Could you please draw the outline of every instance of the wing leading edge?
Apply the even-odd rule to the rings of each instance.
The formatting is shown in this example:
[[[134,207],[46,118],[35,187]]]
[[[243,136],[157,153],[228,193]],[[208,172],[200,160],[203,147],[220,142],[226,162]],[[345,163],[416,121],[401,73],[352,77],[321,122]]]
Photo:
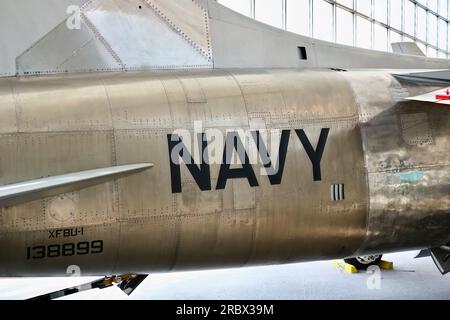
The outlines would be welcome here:
[[[3,186],[0,187],[0,207],[11,206],[39,199],[82,189],[91,186],[99,184],[118,178],[146,170],[154,166],[146,162],[141,164],[134,164],[110,167],[78,172],[32,180]]]

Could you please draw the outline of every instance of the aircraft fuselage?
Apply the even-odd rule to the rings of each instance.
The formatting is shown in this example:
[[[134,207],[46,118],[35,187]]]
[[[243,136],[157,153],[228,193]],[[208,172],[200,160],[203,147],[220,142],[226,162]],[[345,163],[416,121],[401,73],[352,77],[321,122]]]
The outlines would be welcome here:
[[[440,108],[431,104],[403,100],[406,96],[433,91],[430,87],[406,86],[384,71],[362,71],[348,72],[284,70],[187,71],[94,74],[0,79],[0,184],[4,185],[73,172],[136,163],[152,163],[155,167],[142,172],[74,192],[3,208],[0,217],[0,276],[29,276],[64,275],[76,265],[84,275],[161,272],[165,271],[299,262],[437,246],[450,242],[450,125],[449,108]],[[182,133],[190,134],[191,140],[180,138]]]

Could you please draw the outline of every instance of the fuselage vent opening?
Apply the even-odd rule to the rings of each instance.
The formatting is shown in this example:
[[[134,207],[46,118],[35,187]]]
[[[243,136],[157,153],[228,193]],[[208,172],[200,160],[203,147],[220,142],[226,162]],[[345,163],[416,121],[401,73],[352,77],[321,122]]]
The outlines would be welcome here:
[[[338,68],[330,68],[330,70],[338,72],[346,72],[349,70]]]
[[[299,56],[300,60],[307,60],[307,54],[306,47],[299,46],[298,48]]]

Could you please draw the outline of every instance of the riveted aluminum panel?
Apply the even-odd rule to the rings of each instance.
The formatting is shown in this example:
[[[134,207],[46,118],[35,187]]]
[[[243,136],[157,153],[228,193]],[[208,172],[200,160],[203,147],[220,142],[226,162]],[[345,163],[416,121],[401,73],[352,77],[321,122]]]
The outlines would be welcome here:
[[[97,71],[130,70],[142,69],[195,68],[212,67],[212,55],[209,35],[207,11],[194,1],[167,2],[132,0],[92,0],[81,8],[81,28],[72,30],[67,27],[66,21],[61,22],[58,26],[18,57],[17,64],[19,74],[30,74]]]
[[[4,85],[0,99],[8,111],[13,100],[18,124],[29,131],[17,131],[13,125],[10,132],[0,134],[0,179],[2,183],[11,183],[39,177],[120,164],[150,162],[155,164],[153,169],[100,186],[19,206],[2,209],[0,240],[0,275],[65,274],[65,265],[81,263],[85,275],[131,272],[147,272],[266,264],[325,259],[433,245],[447,241],[449,232],[449,121],[447,108],[431,108],[418,102],[399,102],[397,92],[413,90],[400,84],[386,72],[354,72],[342,73],[277,70],[241,71],[154,72],[96,75],[56,76],[23,80],[8,79],[11,90]],[[220,162],[210,165],[211,190],[202,192],[185,165],[180,170],[182,193],[172,193],[167,135],[182,127],[193,133],[195,120],[204,121],[203,131],[212,127],[223,134],[228,130],[255,128],[291,130],[281,185],[271,184],[260,163],[252,165],[259,185],[251,188],[247,179],[229,179],[224,190],[215,190],[219,180]],[[26,259],[26,247],[60,243],[47,237],[50,229],[83,227],[87,233],[77,241],[104,240],[105,256],[58,258],[55,263]],[[402,136],[402,116],[426,113],[433,144],[407,145]],[[317,147],[320,134],[329,129],[321,163],[321,179],[314,180],[311,160],[295,130],[303,130],[313,148]],[[345,189],[345,197],[333,198],[329,189],[336,184]],[[55,103],[60,98],[65,108]]]
[[[359,105],[366,163],[368,174],[370,207],[367,239],[359,252],[383,252],[392,251],[399,246],[410,249],[439,246],[449,241],[450,184],[449,113],[446,108],[438,108],[432,104],[412,101],[399,101],[393,92],[402,88],[412,92],[417,91],[433,91],[433,88],[402,85],[389,75],[372,72],[364,72],[347,75],[354,90]]]

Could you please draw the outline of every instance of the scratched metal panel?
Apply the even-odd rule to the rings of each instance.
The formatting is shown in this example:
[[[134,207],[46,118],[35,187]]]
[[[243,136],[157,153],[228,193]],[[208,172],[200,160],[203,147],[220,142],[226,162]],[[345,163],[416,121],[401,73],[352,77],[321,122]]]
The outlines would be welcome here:
[[[52,76],[45,79],[33,78],[28,78],[20,79],[14,82],[16,103],[18,112],[18,126],[21,132],[69,131],[108,130],[112,129],[111,113],[109,107],[104,87],[100,82],[94,79],[87,81],[87,79],[82,77],[64,80],[64,78]]]
[[[212,260],[225,261],[233,261],[233,264],[240,266],[247,264],[250,258],[254,245],[256,222],[255,209],[249,209],[235,210],[235,193],[239,191],[235,187],[235,181],[229,180],[225,189],[221,191],[223,202],[223,210],[219,217],[217,229],[217,234],[215,242],[215,247],[211,254],[211,259],[208,263],[214,263],[217,267],[217,263]],[[249,188],[246,180],[239,180],[237,184],[243,185],[247,184],[246,188]],[[213,178],[218,176],[218,173],[212,173]],[[214,187],[217,182],[216,178],[213,182]],[[181,270],[181,263],[179,267]]]
[[[68,72],[127,70],[165,68],[187,68],[212,67],[212,57],[209,39],[207,11],[195,2],[191,1],[160,3],[152,1],[128,0],[94,0],[82,7],[81,12],[82,21],[80,29],[68,30],[65,20],[34,44],[29,46],[17,60],[19,74],[59,73]]]
[[[82,47],[92,39],[93,35],[85,27],[80,30],[69,30],[65,22],[60,24],[43,38],[17,58],[18,71],[22,73],[27,72],[31,73],[35,71],[44,70],[48,71],[57,70],[62,63],[74,54],[78,49]],[[72,40],[69,42],[64,41],[68,38]],[[55,44],[60,44],[56,49]]]
[[[205,66],[210,65],[207,58],[200,53],[185,39],[179,36],[183,32],[181,25],[179,30],[173,30],[167,21],[163,21],[151,7],[142,6],[142,1],[136,0],[96,0],[85,7],[83,12],[92,29],[101,36],[102,40],[111,50],[122,64],[128,68],[153,68],[173,66]],[[182,19],[189,16],[184,15],[178,18]],[[190,10],[185,5],[184,10]],[[204,17],[202,17],[202,21],[204,24]],[[191,0],[189,5],[193,5]],[[194,19],[193,23],[198,23]]]
[[[254,116],[258,114],[264,117],[274,125],[287,125],[290,120],[297,118],[305,123],[309,120],[329,120],[335,118],[340,119],[344,117],[354,117],[355,106],[351,89],[347,83],[343,80],[341,75],[335,72],[314,72],[306,71],[302,72],[288,71],[263,71],[244,72],[236,74],[236,78],[239,83],[244,95],[248,112]],[[335,103],[343,100],[349,103]]]
[[[168,129],[141,129],[117,130],[116,135],[116,151],[118,163],[133,162],[140,162],[146,159],[154,164],[157,170],[150,170],[138,176],[131,176],[120,180],[119,184],[121,215],[120,250],[118,254],[119,258],[114,273],[126,273],[131,268],[137,272],[143,272],[148,271],[148,266],[152,264],[152,270],[165,271],[170,271],[176,255],[178,222],[176,216],[176,199],[170,192],[168,164],[167,137]],[[156,119],[159,115],[149,111],[146,118],[150,119],[151,114]],[[155,182],[149,184],[149,180]]]
[[[171,130],[152,128],[150,124],[148,129],[139,129],[117,130],[115,136],[117,164],[151,162],[155,167],[138,175],[126,177],[118,181],[118,188],[120,196],[120,213],[121,217],[120,242],[117,265],[114,272],[125,273],[132,269],[136,272],[143,272],[148,271],[151,264],[152,270],[165,271],[170,271],[176,254],[178,222],[176,215],[176,201],[175,196],[171,194],[170,181],[168,148],[167,143],[167,134]],[[151,115],[156,119],[160,116],[148,109],[146,119],[151,119]]]
[[[186,94],[187,110],[191,124],[195,121],[201,121],[204,128],[213,127],[248,127],[247,114],[245,104],[239,86],[232,76],[217,70],[216,72],[209,72],[199,76],[178,77]],[[203,102],[200,100],[204,97]],[[194,98],[198,100],[191,100]]]
[[[282,72],[275,70],[270,72],[274,79],[271,81],[276,84],[282,93],[285,106],[283,112],[285,116],[300,118],[302,122],[308,122],[308,120],[319,121],[328,121],[334,119],[342,119],[355,117],[356,106],[354,102],[354,97],[350,86],[344,78],[341,72],[317,72],[311,71],[297,72],[293,71],[289,72]]]
[[[120,199],[123,218],[142,217],[150,217],[157,216],[166,217],[174,215],[173,208],[173,199],[170,186],[169,160],[167,141],[167,130],[148,129],[146,130],[118,130],[115,135],[116,143],[115,141],[116,148],[115,153],[118,164],[135,163],[153,163],[156,170],[148,170],[139,175],[135,175],[124,178],[119,181]],[[155,183],[149,184],[149,180]]]
[[[16,74],[16,58],[38,41],[69,16],[65,13],[70,5],[83,5],[87,0],[42,0],[29,2],[29,0],[1,0],[0,6],[0,76],[12,76]]]
[[[126,74],[119,74],[115,76],[103,79],[108,97],[115,129],[138,129],[161,128],[172,128],[171,112],[164,86],[158,76],[139,75],[135,74],[131,76]],[[131,91],[133,95],[133,99],[128,98]]]
[[[47,176],[58,175],[66,173],[111,166],[112,160],[112,137],[111,132],[105,131],[94,131],[78,132],[75,131],[71,132],[63,132],[14,134],[16,146],[15,150],[9,149],[15,156],[16,163],[4,163],[6,169],[11,167],[15,169],[17,181],[31,180]],[[6,141],[11,140],[10,136],[6,136]],[[14,161],[13,156],[10,161]]]
[[[180,78],[180,81],[182,85],[183,89],[185,93],[187,102],[192,104],[197,103],[207,103],[207,100],[205,94],[198,81],[196,78]]]
[[[215,252],[215,245],[217,241],[220,216],[219,214],[201,215],[192,213],[188,216],[180,216],[179,221],[178,242],[176,259],[175,260],[175,270],[181,266],[185,269],[193,269],[198,265],[197,261],[202,261],[206,264],[209,264],[214,261],[212,257],[207,254],[205,255],[206,252],[211,253]],[[192,248],[198,248],[194,253]]]
[[[76,192],[3,209],[1,217],[2,239],[5,246],[0,249],[3,258],[1,263],[2,273],[10,275],[65,275],[68,265],[79,265],[83,272],[90,273],[98,263],[103,263],[111,270],[115,258],[118,235],[116,196],[113,183],[106,183]],[[112,134],[108,131],[74,132],[30,133],[17,133],[13,135],[0,135],[0,151],[11,154],[7,157],[2,157],[1,167],[2,171],[15,173],[15,177],[1,175],[2,185],[12,178],[16,181],[23,181],[41,177],[100,167],[108,167],[112,165]],[[54,259],[50,265],[48,259],[26,260],[26,247],[96,240],[104,240],[106,245],[102,257],[91,256],[90,258],[76,256]],[[49,238],[48,230],[55,228],[69,228],[81,226],[85,228],[84,237],[53,239]],[[14,149],[7,146],[14,137]],[[9,261],[21,262],[11,265]]]
[[[366,160],[369,172],[376,172],[434,165],[450,165],[450,159],[447,155],[448,151],[446,144],[448,139],[447,132],[448,109],[444,108],[437,108],[426,103],[411,101],[398,102],[392,94],[392,88],[402,87],[396,80],[387,74],[375,72],[361,72],[347,75],[355,92],[356,97],[360,110],[360,117],[364,125],[363,134],[367,151]],[[409,146],[408,141],[404,136],[404,128],[416,138],[420,135],[428,142],[423,148],[419,145]],[[415,119],[416,126],[411,122],[405,124],[405,119],[412,119],[411,115],[421,114],[418,123]],[[368,89],[367,81],[373,83]],[[430,136],[434,142],[430,144]],[[425,86],[421,91],[427,91]],[[417,124],[423,126],[418,129]],[[413,90],[408,87],[409,92]],[[427,126],[424,119],[428,122]]]
[[[17,126],[16,103],[13,88],[11,83],[9,79],[0,79],[0,133],[13,133],[17,131]]]
[[[129,129],[116,132],[118,162],[152,161],[159,170],[151,170],[142,175],[123,179],[120,185],[124,224],[128,231],[122,233],[120,263],[122,271],[127,259],[141,271],[146,263],[131,254],[132,250],[142,253],[146,260],[154,258],[156,271],[173,267],[177,270],[206,266],[257,264],[263,262],[281,262],[352,254],[359,246],[365,232],[366,220],[365,175],[360,136],[355,121],[345,114],[340,117],[326,118],[327,107],[321,109],[321,119],[302,123],[303,112],[302,95],[294,96],[288,99],[297,99],[295,112],[284,124],[292,129],[305,129],[313,145],[317,145],[317,140],[322,128],[330,126],[331,132],[323,162],[323,180],[320,184],[313,181],[311,163],[295,133],[291,133],[291,139],[282,186],[271,186],[266,176],[260,174],[260,166],[254,166],[260,187],[251,189],[245,178],[228,182],[225,190],[201,192],[185,166],[181,167],[183,194],[171,195],[170,190],[169,158],[167,153],[155,153],[151,150],[167,150],[167,141],[165,135],[171,131],[162,124],[159,129],[151,128],[152,121],[142,123],[150,129]],[[207,122],[204,128],[247,128],[249,124],[245,101],[235,76],[218,71],[188,74],[181,73],[174,76],[177,80],[169,75],[161,78],[166,94],[174,124],[179,123],[192,132],[193,121],[200,120]],[[146,229],[153,230],[156,218],[166,222],[157,225],[166,232],[159,230],[152,236],[152,242],[164,242],[165,253],[153,243],[148,245],[148,252],[136,245]],[[356,114],[351,87],[340,86],[349,91],[334,100],[332,95],[320,96],[327,106],[334,102]],[[328,192],[332,183],[344,183],[348,193],[345,202],[333,202]],[[262,109],[277,115],[281,113],[271,99],[259,99],[255,93],[254,116]],[[216,185],[220,165],[211,165],[212,188]],[[151,108],[142,108],[143,119],[159,116],[151,113]],[[152,93],[155,105],[164,104],[164,99],[158,101],[159,90]],[[149,181],[155,181],[158,188],[148,188]],[[284,98],[279,89],[275,94],[282,102]],[[130,110],[139,110],[141,101]],[[134,90],[130,87],[124,93],[133,94]],[[260,95],[264,88],[254,88]],[[321,83],[324,79],[317,77],[314,81]],[[274,77],[284,78],[284,72]],[[326,205],[314,206],[318,203]]]
[[[200,121],[204,128],[218,127],[219,129],[225,127],[235,127],[248,126],[247,115],[244,101],[239,87],[233,77],[218,71],[209,72],[192,73],[188,74],[183,73],[179,74],[175,77],[163,77],[162,80],[167,96],[173,121],[173,128],[192,129],[195,121]]]
[[[259,176],[260,188],[257,189],[257,198],[255,246],[250,262],[255,264],[263,259],[275,263],[279,263],[301,259],[318,259],[331,255],[341,256],[350,255],[359,245],[365,233],[367,205],[365,195],[366,195],[365,176],[359,133],[356,128],[349,129],[344,126],[324,124],[319,121],[314,126],[300,127],[304,129],[313,146],[317,145],[318,133],[323,126],[331,129],[322,162],[322,182],[313,182],[311,163],[295,133],[291,134],[282,184],[278,186],[271,186],[267,177]],[[346,188],[346,200],[341,202],[333,202],[328,191],[332,183],[344,183]]]
[[[242,266],[247,263],[253,242],[254,222],[254,210],[241,210],[238,214],[227,211],[220,214],[199,215],[193,214],[180,216],[179,224],[177,254],[175,259],[174,270],[180,270],[206,268],[219,268],[224,266],[223,263],[229,265]]]
[[[255,167],[260,185],[256,192],[256,224],[254,246],[249,263],[254,264],[264,258],[275,263],[296,260],[299,256],[321,257],[336,251],[344,255],[356,249],[365,231],[366,200],[365,173],[360,138],[357,126],[357,112],[352,89],[341,75],[331,72],[315,73],[311,72],[278,71],[240,72],[235,76],[242,90],[253,126],[292,130],[287,154],[285,170],[281,186],[271,186],[266,176],[259,174],[260,166]],[[317,145],[318,138],[323,128],[331,128],[322,162],[322,182],[313,182],[311,162],[293,129],[304,129],[313,146]],[[343,182],[348,190],[348,197],[342,202],[332,202],[329,193],[330,184]],[[320,206],[311,205],[320,203]]]
[[[448,213],[450,209],[449,193],[450,189],[450,148],[448,120],[450,114],[446,108],[437,108],[430,104],[411,101],[398,102],[395,92],[402,90],[402,85],[387,74],[370,72],[348,74],[359,104],[361,121],[361,130],[364,146],[369,185],[370,207],[367,239],[359,252],[385,252],[394,250],[399,247],[410,249],[438,246],[448,242],[450,233]],[[403,87],[403,90],[427,92],[428,88]]]
[[[108,70],[119,69],[122,67],[106,49],[89,27],[82,20],[81,29],[69,29],[64,21],[35,44],[17,58],[17,66],[19,74],[50,73],[75,72],[81,70],[95,70],[104,69]]]
[[[245,104],[248,114],[268,114],[277,113],[284,114],[285,108],[285,103],[279,86],[278,86],[274,76],[267,71],[263,70],[257,71],[252,71],[248,72],[243,70],[242,72],[237,71],[234,76],[239,85],[245,100]]]
[[[149,270],[163,272],[171,271],[175,259],[177,244],[177,232],[178,224],[175,217],[168,218],[155,216],[147,219],[135,217],[125,219],[121,222],[120,235],[120,245],[118,255],[118,259],[112,274],[126,274],[133,270],[133,272],[145,274],[149,272]]]
[[[108,132],[100,133],[95,133],[67,134],[16,134],[1,137],[0,150],[2,155],[1,160],[2,173],[0,179],[2,185],[44,177],[94,168],[111,166],[111,136]],[[65,208],[53,203],[58,197],[49,198],[47,202],[37,201],[31,207],[44,203],[44,215],[37,215],[36,210],[30,209],[30,204],[25,204],[5,210],[3,225],[16,230],[40,230],[50,227],[61,227],[74,224],[76,222],[80,224],[103,223],[111,214],[113,201],[109,197],[112,191],[110,183],[100,186],[94,187],[74,193],[72,198],[77,200],[71,204],[74,208],[74,216],[66,216],[61,219],[53,219],[54,216],[60,216],[65,214]],[[22,219],[26,219],[27,215],[33,217],[34,223],[27,226],[16,222]],[[81,156],[89,149],[89,157]],[[9,222],[8,217],[14,219]]]
[[[183,192],[176,196],[177,200],[177,208],[180,215],[188,215],[194,213],[199,215],[214,214],[212,213],[219,214],[223,211],[223,196],[222,192],[212,191],[198,192],[198,186],[194,182],[190,181],[182,184],[182,188]]]
[[[159,0],[144,0],[158,15],[163,20],[172,28],[176,30],[187,42],[210,61],[212,60],[212,50],[210,41],[209,24],[209,18],[207,10],[196,0],[179,0],[175,1]]]
[[[101,42],[97,39],[91,39],[88,43],[84,44],[82,48],[76,50],[74,54],[67,58],[57,69],[58,72],[64,71],[76,73],[80,72],[101,71],[122,70],[123,66],[117,62],[117,60],[112,56]]]
[[[52,265],[22,260],[25,246],[54,243],[43,239],[49,235],[44,227],[89,224],[89,237],[98,234],[109,248],[104,260],[96,256],[84,267],[92,274],[109,272],[120,244],[116,270],[126,272],[130,270],[147,271],[288,262],[339,257],[378,250],[404,249],[416,245],[426,245],[448,240],[449,184],[449,114],[446,108],[433,108],[417,102],[397,103],[394,92],[403,88],[385,72],[350,72],[337,75],[326,71],[323,76],[306,72],[282,71],[257,72],[241,70],[236,75],[218,71],[116,74],[71,76],[21,80],[9,79],[18,93],[16,109],[20,125],[34,131],[23,133],[5,133],[0,136],[0,173],[1,183],[117,164],[151,162],[156,165],[152,169],[117,181],[80,192],[3,210],[0,237],[0,274],[28,274],[32,268],[40,273],[61,272],[63,264],[76,260],[63,259]],[[226,189],[202,194],[186,167],[182,166],[182,183],[188,193],[173,195],[171,191],[167,135],[181,124],[192,131],[194,120],[201,120],[222,132],[227,129],[255,127],[284,128],[291,130],[282,184],[272,186],[259,165],[253,166],[260,186],[250,190],[246,179],[229,180]],[[426,113],[434,144],[410,147],[402,138],[401,115]],[[303,129],[313,147],[317,145],[320,132],[325,128],[331,129],[321,163],[322,181],[313,181],[312,163],[294,129]],[[298,87],[287,83],[293,79],[305,83],[312,82],[317,89],[314,100],[295,93]],[[329,197],[332,184],[345,184],[345,200],[335,201]],[[211,181],[214,190],[217,183],[219,164],[211,165]],[[4,104],[11,109],[11,91],[3,87]],[[61,221],[74,210],[81,220],[68,218],[67,225]],[[328,86],[333,80],[342,92],[329,92]],[[251,79],[242,88],[240,79]],[[189,85],[184,87],[181,79],[188,79]],[[313,116],[308,104],[316,106]],[[55,105],[58,98],[65,108]],[[25,232],[12,233],[19,230],[38,230]],[[365,236],[368,241],[361,247]],[[338,111],[330,109],[333,104]]]
[[[240,180],[232,181],[233,185],[233,194],[234,210],[256,209],[256,192],[254,188],[250,187],[247,181],[242,179]]]
[[[429,144],[433,144],[433,138],[431,130],[429,126],[428,116],[427,113],[417,113],[413,114],[401,114],[400,117],[403,138],[406,143],[411,146],[421,146]]]
[[[253,223],[248,223],[244,221],[254,221],[251,217],[254,213],[244,210],[238,215],[228,213],[199,216],[193,215],[180,217],[180,225],[177,256],[174,270],[180,270],[206,268],[216,268],[223,267],[223,262],[231,263],[233,265],[244,265],[248,258],[250,246],[252,242],[252,237]],[[194,252],[191,248],[197,248]]]
[[[198,269],[199,265],[205,268],[217,267],[221,267],[222,262],[226,261],[234,265],[244,265],[248,259],[251,250],[255,223],[254,216],[254,210],[242,210],[237,214],[233,208],[233,190],[231,187],[221,191],[215,191],[207,192],[204,196],[198,191],[198,187],[194,185],[198,197],[214,197],[214,193],[219,194],[220,198],[209,204],[209,208],[214,203],[218,203],[222,206],[208,212],[203,210],[199,211],[191,211],[188,215],[181,207],[177,207],[179,213],[178,218],[178,225],[176,254],[174,262],[173,270]],[[213,180],[211,184],[215,185],[217,181]],[[193,252],[192,248],[199,248]],[[178,197],[185,197],[183,194]],[[188,189],[188,194],[192,191]]]
[[[105,223],[101,225],[84,227],[84,235],[71,238],[49,239],[49,232],[46,230],[30,232],[10,232],[0,235],[3,245],[0,249],[1,257],[0,271],[4,276],[11,277],[23,276],[24,277],[63,277],[72,274],[70,266],[76,266],[77,270],[81,271],[81,275],[89,275],[112,274],[116,258],[117,248],[117,237],[119,228],[117,223]],[[82,255],[42,259],[37,259],[27,260],[27,247],[32,246],[47,246],[57,244],[88,242],[99,240],[103,239],[104,245],[102,254]],[[103,270],[99,273],[99,267]]]
[[[187,169],[183,165],[181,169],[183,194],[171,195],[170,188],[169,159],[166,135],[178,128],[185,128],[191,131],[196,120],[202,120],[205,127],[224,125],[241,126],[247,124],[245,106],[238,86],[232,77],[218,72],[212,73],[207,72],[198,74],[158,75],[144,79],[134,74],[125,84],[121,79],[105,80],[115,118],[115,125],[131,128],[116,132],[117,158],[119,162],[140,161],[144,158],[153,163],[158,170],[150,170],[143,175],[122,179],[119,183],[121,194],[121,207],[124,208],[119,265],[118,270],[123,270],[122,266],[131,265],[140,270],[145,267],[144,260],[152,260],[152,270],[166,270],[172,268],[184,268],[188,265],[194,266],[203,260],[210,265],[217,265],[217,258],[232,260],[242,264],[248,261],[254,225],[254,213],[243,210],[233,220],[234,200],[231,180],[227,190],[221,191],[200,192]],[[140,242],[138,236],[155,227],[157,223],[159,230],[151,234],[152,242],[144,249],[135,244]],[[136,118],[143,119],[138,126],[130,122],[120,121],[117,110],[126,110],[130,120],[136,112]],[[211,165],[212,186],[215,190],[220,165]],[[195,250],[199,245],[213,246],[209,256],[204,256],[203,250]],[[173,126],[168,126],[167,121],[161,121],[161,114],[171,115]],[[158,188],[148,188],[148,181],[158,181]],[[137,97],[132,102],[122,98],[131,93]],[[233,245],[229,244],[238,238],[247,240]],[[142,257],[138,259],[129,252],[141,252]],[[241,222],[241,215],[248,215],[245,222]],[[211,238],[219,237],[216,246]],[[156,154],[151,150],[165,150]],[[161,243],[165,243],[163,247],[157,245]]]
[[[402,169],[400,173],[376,172],[369,174],[371,203],[370,205],[369,228],[368,238],[361,250],[367,253],[373,252],[384,253],[398,250],[398,248],[407,249],[417,249],[427,247],[437,247],[450,241],[449,231],[450,219],[448,215],[450,211],[450,175],[448,167],[441,167],[416,169],[412,168],[408,170]]]
[[[16,169],[19,159],[21,159],[17,152],[18,148],[18,144],[20,141],[18,135],[13,133],[8,134],[0,134],[0,181],[1,185],[12,184],[18,181],[22,178],[20,172]]]
[[[213,250],[210,251],[210,255],[200,259],[206,260],[205,264],[217,267],[221,267],[219,261],[228,261],[237,266],[243,266],[247,263],[252,250],[253,244],[255,225],[255,210],[240,210],[238,214],[232,211],[227,211],[219,215],[217,220],[214,221],[217,223],[216,236]],[[182,260],[180,260],[179,269],[182,269]],[[198,224],[193,227],[199,227]]]

